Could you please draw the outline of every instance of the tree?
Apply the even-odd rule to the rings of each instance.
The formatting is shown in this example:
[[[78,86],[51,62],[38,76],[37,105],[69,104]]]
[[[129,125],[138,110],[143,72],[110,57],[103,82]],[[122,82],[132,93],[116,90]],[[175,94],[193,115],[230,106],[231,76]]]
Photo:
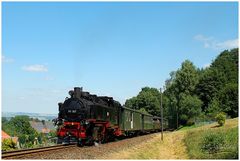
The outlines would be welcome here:
[[[29,117],[27,116],[22,115],[20,116],[16,116],[10,119],[12,120],[9,121],[9,125],[13,128],[12,129],[8,129],[8,133],[12,135],[29,134],[34,134],[36,132],[31,126],[29,122]]]
[[[164,111],[164,115],[168,120],[169,129],[170,128],[176,128],[177,126],[176,124],[177,120],[177,98],[175,92],[174,92],[175,90],[173,82],[171,82],[171,85],[166,87],[168,88],[164,91],[163,96],[164,96],[163,99],[163,106],[165,110]]]
[[[148,113],[153,115],[160,116],[160,93],[156,88],[144,87],[139,93],[136,97],[131,97],[133,98],[129,99],[125,102],[125,106],[129,108],[140,110],[140,109],[143,110],[143,109]]]
[[[171,71],[173,72],[170,72],[170,78],[165,81],[165,84],[166,88],[171,87],[171,86],[174,82],[176,76],[176,72],[175,71]]]
[[[139,109],[137,101],[137,97],[132,97],[131,99],[127,99],[125,103],[125,106],[132,109]]]
[[[6,130],[4,129],[8,129],[8,121],[6,117],[2,117],[2,128],[5,132]]]
[[[217,114],[218,113],[221,111],[220,108],[219,100],[216,98],[214,98],[209,104],[205,112],[206,112],[206,115],[213,120],[214,118]]]
[[[45,124],[45,120],[43,120],[41,121],[44,126]]]
[[[171,115],[172,121],[175,120],[175,127],[179,127],[178,126],[179,123],[184,124],[186,124],[189,119],[191,119],[188,114],[194,113],[194,116],[200,113],[199,112],[198,106],[202,104],[199,99],[198,100],[196,96],[192,98],[190,96],[195,94],[195,90],[197,83],[198,85],[199,77],[199,71],[193,64],[193,63],[188,60],[187,60],[182,63],[182,64],[180,69],[175,72],[171,72],[171,77],[167,82],[166,86],[167,86],[166,94],[169,98],[169,104],[166,106],[171,110],[172,114]],[[192,108],[193,103],[191,102],[193,101],[197,101],[197,106]]]
[[[8,122],[7,118],[6,117],[2,117],[2,125]]]
[[[5,125],[3,130],[5,131],[12,136],[18,136],[20,144],[27,144],[32,145],[34,141],[35,136],[37,136],[38,135],[36,131],[32,128],[29,122],[30,120],[28,116],[20,115],[22,116],[16,116],[10,119]]]
[[[150,114],[144,109],[146,108],[142,108],[140,109],[139,110],[139,111],[145,114]]]
[[[238,84],[228,83],[223,89],[219,91],[219,100],[221,107],[220,105],[221,111],[222,111],[228,114],[229,116],[234,117],[238,117]]]
[[[214,115],[209,112],[211,111],[215,113],[217,112],[223,111],[232,117],[237,117],[238,115],[238,87],[238,49],[234,49],[230,51],[226,50],[221,53],[212,63],[209,68],[205,69],[202,74],[196,89],[196,91],[203,103],[202,109],[209,115]],[[213,109],[214,107],[214,111],[212,111]]]
[[[199,80],[199,77],[197,69],[193,64],[193,63],[188,60],[185,60],[182,64],[181,69],[176,72],[176,76],[175,81],[176,85],[175,86],[177,94],[183,93],[188,94],[193,94],[195,92],[195,88]]]
[[[211,65],[211,68],[214,68],[221,72],[222,72],[225,77],[227,82],[230,83],[238,83],[238,48],[234,49],[233,49],[230,51],[226,50],[221,53],[220,54]]]
[[[180,115],[180,123],[185,124],[189,121],[192,120],[190,121],[194,122],[193,119],[198,116],[200,115],[201,111],[202,102],[197,96],[193,96],[184,94],[182,94],[179,103],[180,107],[179,111]]]
[[[226,79],[222,72],[220,72],[216,69],[210,67],[204,70],[202,75],[201,76],[198,84],[196,87],[196,93],[198,94],[200,98],[203,102],[202,110],[205,111],[206,109],[214,98],[218,95],[218,92],[222,87],[224,83],[225,81],[226,83]]]
[[[147,92],[140,92],[140,94],[138,96],[138,107],[143,108],[149,113],[153,115],[159,115],[160,111],[160,107],[159,98],[158,98],[148,91],[149,92],[145,91]]]

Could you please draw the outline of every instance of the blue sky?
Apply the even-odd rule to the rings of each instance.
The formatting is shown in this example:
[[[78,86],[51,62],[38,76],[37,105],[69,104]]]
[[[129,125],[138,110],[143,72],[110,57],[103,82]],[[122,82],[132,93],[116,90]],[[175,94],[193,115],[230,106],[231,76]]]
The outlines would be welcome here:
[[[68,95],[68,91],[76,86],[82,86],[83,89],[95,94],[112,96],[123,104],[125,100],[134,96],[145,86],[158,88],[162,87],[170,72],[178,69],[184,60],[189,59],[199,68],[208,66],[217,55],[225,49],[230,49],[238,46],[238,2],[184,2],[153,2],[149,3],[139,2],[74,2],[69,3],[45,2],[2,2],[2,111],[23,112],[57,113],[58,108],[57,103],[63,101]]]

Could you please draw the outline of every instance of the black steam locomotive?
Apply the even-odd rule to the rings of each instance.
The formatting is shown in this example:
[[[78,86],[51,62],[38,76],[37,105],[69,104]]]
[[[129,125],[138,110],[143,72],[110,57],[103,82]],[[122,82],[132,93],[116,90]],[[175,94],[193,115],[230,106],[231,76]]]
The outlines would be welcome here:
[[[58,117],[55,121],[55,124],[58,125],[57,135],[58,137],[58,143],[77,143],[78,145],[91,144],[95,142],[99,142],[103,143],[116,138],[116,137],[133,135],[141,133],[151,132],[160,130],[160,118],[148,114],[144,114],[136,110],[131,109],[121,106],[122,105],[111,97],[103,96],[99,96],[93,95],[88,92],[84,92],[81,88],[75,87],[73,91],[69,91],[70,98],[66,98],[65,103],[59,103],[59,112]],[[166,122],[164,122],[164,126],[167,126]]]

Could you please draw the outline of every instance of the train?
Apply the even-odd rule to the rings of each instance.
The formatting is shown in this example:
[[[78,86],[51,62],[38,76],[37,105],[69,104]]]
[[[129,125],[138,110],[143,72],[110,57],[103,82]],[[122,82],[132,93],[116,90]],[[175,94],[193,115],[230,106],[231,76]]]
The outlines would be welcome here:
[[[89,145],[96,143],[103,143],[123,137],[130,137],[136,135],[143,134],[160,131],[161,127],[161,118],[156,116],[140,112],[139,110],[132,109],[122,106],[119,102],[114,100],[112,97],[104,96],[98,96],[85,91],[83,91],[82,87],[74,87],[74,90],[69,91],[70,98],[66,97],[65,101],[58,103],[59,109],[58,118],[54,119],[54,122],[57,127],[57,143],[60,144],[71,143],[75,143],[80,146]],[[163,118],[163,128],[165,129],[167,126],[167,121]]]

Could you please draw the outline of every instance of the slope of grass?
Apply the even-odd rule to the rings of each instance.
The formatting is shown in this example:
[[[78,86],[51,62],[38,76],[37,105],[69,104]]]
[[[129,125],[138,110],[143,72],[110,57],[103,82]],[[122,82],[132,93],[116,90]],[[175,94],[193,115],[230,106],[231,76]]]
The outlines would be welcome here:
[[[116,160],[121,159],[188,159],[188,157],[185,146],[183,140],[185,132],[178,131],[176,132],[165,132],[163,142],[161,139],[161,135],[160,133],[154,134],[154,138],[145,141],[138,145],[134,145],[130,146],[130,148],[117,152],[111,154],[105,158],[101,158],[104,159],[112,159]]]
[[[229,119],[223,127],[219,127],[215,124],[210,125],[206,126],[209,128],[200,128],[197,130],[189,130],[186,135],[184,139],[185,145],[186,145],[188,154],[191,159],[238,159],[238,119]]]
[[[137,145],[130,145],[128,149],[123,149],[117,152],[111,153],[103,158],[99,159],[190,159],[202,159],[200,158],[211,159],[219,158],[226,159],[234,159],[238,154],[238,118],[226,120],[226,124],[222,127],[217,127],[217,123],[210,124],[198,127],[194,126],[176,131],[172,132],[164,132],[164,139],[165,140],[161,141],[161,134],[159,133],[154,134],[154,137],[143,142]],[[221,152],[216,155],[209,154],[201,151],[201,140],[211,132],[218,134],[218,133],[222,133],[222,136],[224,136],[224,148],[221,148]]]

